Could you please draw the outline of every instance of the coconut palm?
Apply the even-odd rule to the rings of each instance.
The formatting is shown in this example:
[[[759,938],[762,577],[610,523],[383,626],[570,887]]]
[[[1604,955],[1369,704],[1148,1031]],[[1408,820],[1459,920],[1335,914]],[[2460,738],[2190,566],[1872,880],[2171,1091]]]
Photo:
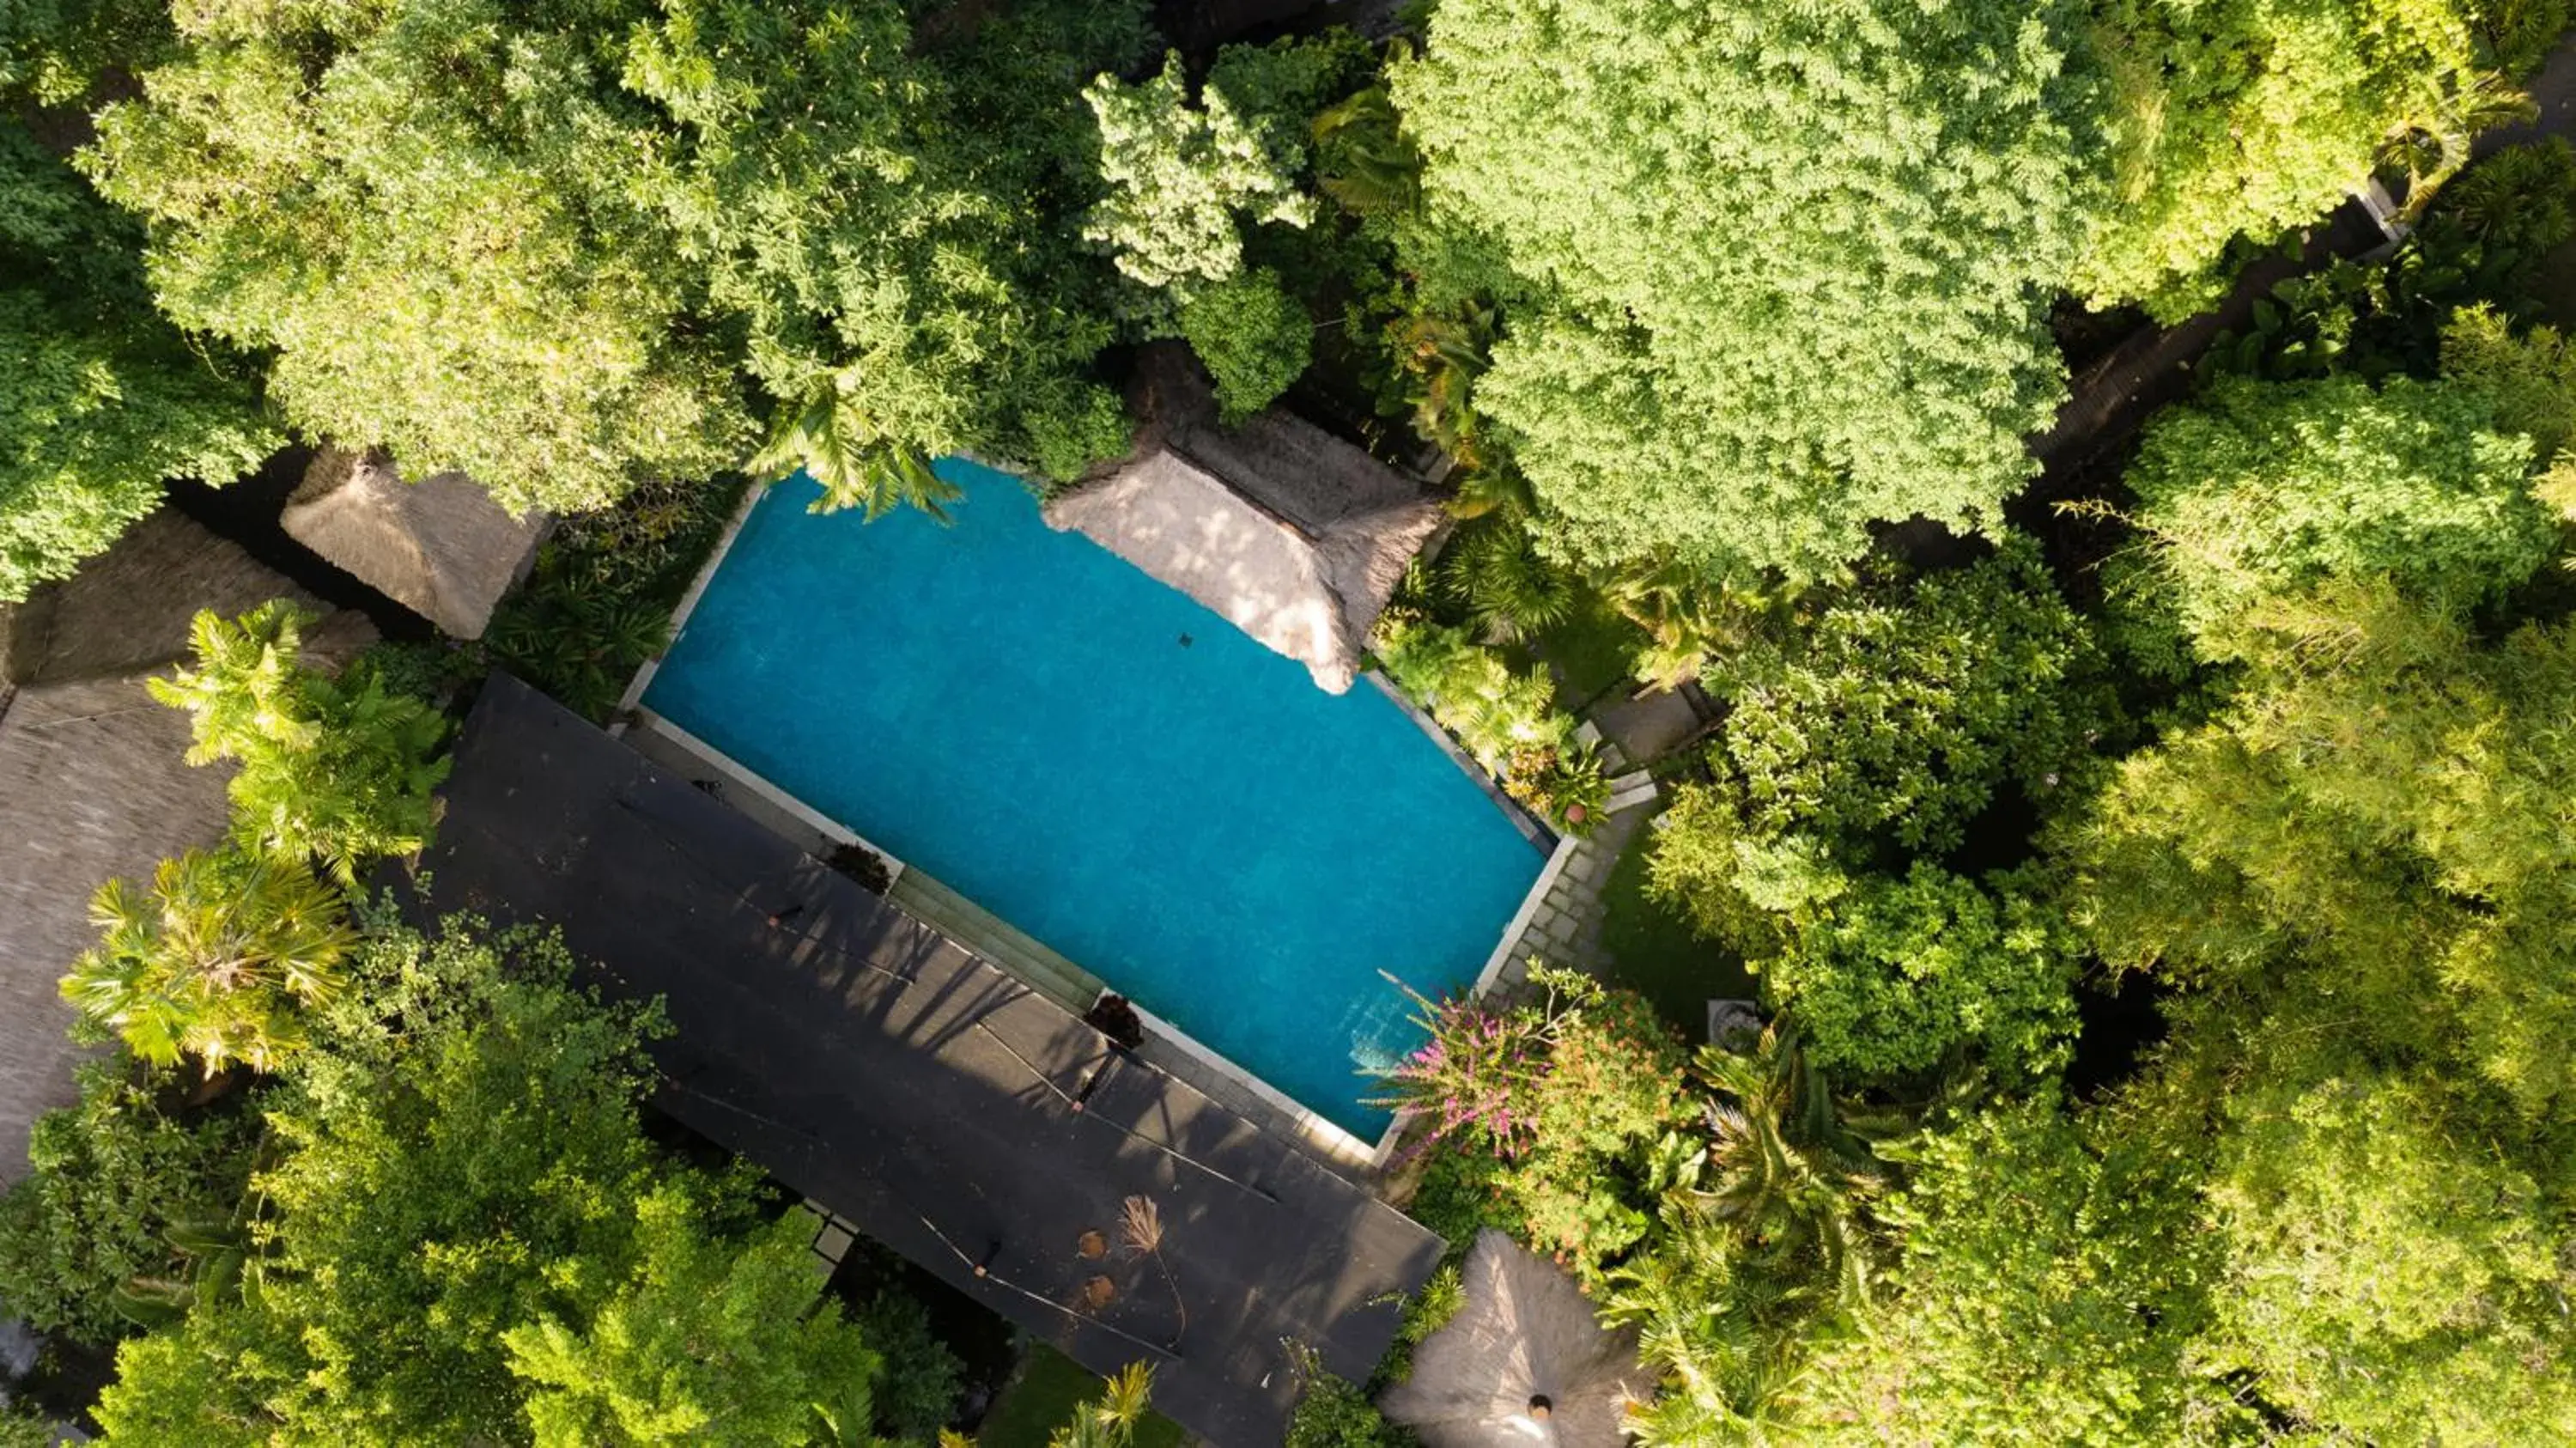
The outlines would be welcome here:
[[[1844,1121],[1825,1078],[1807,1063],[1794,1033],[1774,1023],[1743,1052],[1703,1045],[1693,1065],[1697,1074],[1716,1094],[1704,1107],[1712,1136],[1700,1182],[1683,1184],[1674,1200],[1685,1218],[1692,1214],[1726,1229],[1746,1256],[1821,1285],[1845,1305],[1855,1305],[1868,1296],[1871,1246],[1864,1208],[1890,1184],[1890,1168],[1876,1156],[1864,1134]]]
[[[341,986],[340,965],[355,942],[340,898],[299,862],[230,848],[213,852],[194,850],[160,865],[148,894],[123,880],[111,880],[96,893],[91,912],[104,937],[61,981],[62,995],[91,1019],[116,1032],[138,1056],[158,1065],[174,1065],[185,1055],[201,1060],[209,1076],[237,1061],[265,1072],[302,1042],[297,1009],[329,999]]]

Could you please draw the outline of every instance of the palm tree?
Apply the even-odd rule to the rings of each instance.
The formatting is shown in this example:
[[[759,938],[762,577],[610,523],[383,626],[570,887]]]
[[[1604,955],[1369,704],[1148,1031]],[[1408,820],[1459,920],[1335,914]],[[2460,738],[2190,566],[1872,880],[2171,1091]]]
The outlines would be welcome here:
[[[434,819],[432,793],[447,769],[437,755],[446,721],[421,700],[390,690],[372,667],[354,666],[337,678],[302,661],[301,629],[314,615],[290,602],[276,599],[230,622],[211,611],[199,612],[192,625],[193,666],[149,683],[156,700],[190,713],[193,741],[186,760],[196,766],[235,761],[241,766],[229,786],[235,833],[256,848],[296,859],[315,858],[343,885],[354,886],[363,867],[375,859],[417,853]]]
[[[883,435],[861,409],[847,402],[837,381],[826,384],[801,404],[779,409],[770,439],[749,464],[755,474],[775,480],[801,469],[824,490],[812,511],[825,514],[859,506],[870,523],[899,506],[912,506],[942,522],[948,521],[945,506],[964,497],[962,488],[937,476],[921,449]]]
[[[2405,167],[2409,189],[2395,220],[2408,227],[2421,221],[2439,189],[2473,160],[2472,142],[2483,131],[2536,119],[2539,110],[2529,96],[2500,74],[2480,71],[2434,99],[2425,112],[2393,131],[2382,147],[2381,161]]]
[[[1795,1443],[1794,1413],[1816,1342],[1846,1322],[1835,1310],[1865,1301],[1871,1245],[1863,1208],[1887,1185],[1889,1174],[1860,1129],[1843,1119],[1825,1079],[1807,1064],[1792,1031],[1773,1026],[1742,1052],[1703,1046],[1693,1071],[1714,1094],[1703,1108],[1710,1133],[1704,1145],[1675,1137],[1659,1148],[1663,1233],[1654,1247],[1613,1270],[1604,1317],[1639,1329],[1641,1355],[1665,1376],[1665,1393],[1632,1422],[1649,1445]]]
[[[210,1076],[236,1061],[266,1072],[303,1041],[296,1008],[329,999],[341,986],[340,965],[355,942],[340,898],[299,862],[229,848],[215,852],[194,850],[159,865],[148,895],[122,880],[111,880],[93,897],[92,914],[104,937],[61,981],[62,994],[88,1017],[115,1031],[139,1057],[162,1066],[195,1056]]]
[[[1310,128],[1316,144],[1318,187],[1352,213],[1364,216],[1389,214],[1410,209],[1418,199],[1422,157],[1400,130],[1400,119],[1385,88],[1371,86],[1318,113]]]
[[[1131,1364],[1107,1380],[1102,1397],[1079,1406],[1073,1419],[1059,1429],[1049,1438],[1049,1448],[1128,1448],[1148,1412],[1152,1373],[1150,1366],[1140,1362]]]
[[[1791,600],[1792,595],[1748,590],[1718,580],[1687,564],[1669,563],[1613,577],[1602,586],[1606,600],[1647,634],[1649,642],[1638,659],[1638,676],[1659,687],[1671,688],[1697,677],[1710,658],[1742,650],[1755,641]]]
[[[1606,1322],[1637,1327],[1639,1356],[1663,1375],[1665,1387],[1655,1402],[1631,1413],[1630,1427],[1649,1445],[1755,1444],[1796,1441],[1784,1434],[1794,1414],[1796,1390],[1805,1376],[1806,1355],[1794,1327],[1796,1287],[1739,1256],[1731,1234],[1712,1220],[1683,1218],[1655,1248],[1612,1270],[1602,1314]]]
[[[1831,1295],[1847,1306],[1867,1299],[1870,1244],[1863,1208],[1889,1184],[1890,1172],[1862,1134],[1843,1121],[1826,1079],[1806,1062],[1794,1032],[1774,1023],[1746,1052],[1703,1045],[1694,1063],[1697,1074],[1716,1094],[1704,1107],[1711,1134],[1702,1183],[1681,1186],[1676,1205],[1726,1229],[1746,1256],[1810,1280],[1831,1283]]]
[[[1541,557],[1525,525],[1514,515],[1495,514],[1464,529],[1440,558],[1442,580],[1453,596],[1464,604],[1489,641],[1510,642],[1556,627],[1573,614],[1575,591],[1569,574]]]

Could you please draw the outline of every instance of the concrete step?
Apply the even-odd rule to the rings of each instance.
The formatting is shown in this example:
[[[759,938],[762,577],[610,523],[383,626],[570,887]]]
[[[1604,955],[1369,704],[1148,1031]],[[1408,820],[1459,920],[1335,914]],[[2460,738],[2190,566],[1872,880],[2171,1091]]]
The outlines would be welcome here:
[[[919,869],[906,869],[888,890],[888,901],[1023,981],[1034,990],[1077,1014],[1087,1011],[1104,987],[1100,979]]]

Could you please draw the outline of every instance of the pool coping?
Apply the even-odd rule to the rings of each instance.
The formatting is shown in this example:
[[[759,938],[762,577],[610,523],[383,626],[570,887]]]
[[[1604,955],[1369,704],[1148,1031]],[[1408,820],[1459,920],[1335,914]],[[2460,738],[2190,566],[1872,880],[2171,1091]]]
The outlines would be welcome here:
[[[607,730],[613,738],[623,734],[630,716],[640,709],[642,699],[667,656],[680,643],[692,615],[754,510],[775,487],[775,483],[754,482],[745,492],[716,543],[674,608],[666,640],[640,667],[621,696]],[[760,780],[761,786],[775,792],[775,788]]]
[[[888,866],[889,882],[910,868],[902,859],[800,799],[666,717],[644,708],[641,701],[670,652],[680,644],[691,616],[755,510],[776,485],[755,482],[747,492],[676,606],[665,643],[639,667],[620,699],[606,732],[620,738],[632,724],[643,723],[695,754],[770,805],[828,838],[868,849]],[[1493,987],[1579,842],[1575,836],[1551,831],[1501,789],[1499,782],[1458,743],[1454,736],[1373,667],[1360,674],[1398,707],[1495,803],[1529,843],[1548,852],[1542,868],[1504,928],[1468,993],[1470,1000],[1483,998]],[[1388,1164],[1414,1116],[1400,1108],[1374,1144],[1324,1117],[1258,1075],[1133,1001],[1127,1002],[1158,1036],[1186,1055],[1235,1082],[1278,1113],[1305,1138],[1350,1164],[1376,1170]],[[961,939],[956,943],[1007,976],[1019,976]],[[966,460],[1026,482],[1020,472],[966,455]],[[971,902],[972,897],[950,885],[945,887]]]

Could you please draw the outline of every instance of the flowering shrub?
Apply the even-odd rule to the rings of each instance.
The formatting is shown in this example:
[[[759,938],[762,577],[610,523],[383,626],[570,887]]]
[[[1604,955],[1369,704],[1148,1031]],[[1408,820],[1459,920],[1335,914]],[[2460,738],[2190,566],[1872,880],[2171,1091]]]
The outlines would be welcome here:
[[[1530,974],[1539,996],[1496,1011],[1468,1001],[1423,1002],[1422,1018],[1433,1038],[1391,1072],[1388,1104],[1431,1122],[1433,1147],[1488,1159],[1496,1189],[1530,1241],[1589,1277],[1642,1237],[1650,1223],[1641,1189],[1643,1155],[1657,1138],[1688,1116],[1681,1045],[1640,996],[1607,988],[1585,975],[1540,966]]]

